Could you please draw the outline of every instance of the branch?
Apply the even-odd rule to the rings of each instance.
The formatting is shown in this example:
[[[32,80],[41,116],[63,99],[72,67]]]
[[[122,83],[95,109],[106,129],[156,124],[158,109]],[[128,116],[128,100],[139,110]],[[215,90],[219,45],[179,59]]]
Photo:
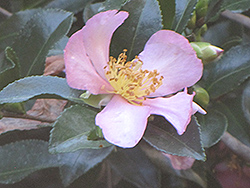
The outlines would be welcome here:
[[[239,23],[250,29],[250,18],[242,14],[236,13],[234,13],[228,10],[226,10],[224,11],[220,14],[224,17]]]
[[[1,7],[0,8],[0,13],[7,17],[9,17],[13,15],[12,13],[6,10]]]
[[[249,162],[250,162],[250,148],[244,144],[227,132],[226,131],[223,135],[221,140],[223,141],[225,145],[229,148],[235,153],[241,157],[245,160]]]
[[[25,119],[34,120],[47,123],[54,123],[55,121],[55,120],[47,118],[40,117],[38,116],[34,116],[27,114],[19,114],[7,112],[5,112],[1,115],[4,117],[19,118]]]

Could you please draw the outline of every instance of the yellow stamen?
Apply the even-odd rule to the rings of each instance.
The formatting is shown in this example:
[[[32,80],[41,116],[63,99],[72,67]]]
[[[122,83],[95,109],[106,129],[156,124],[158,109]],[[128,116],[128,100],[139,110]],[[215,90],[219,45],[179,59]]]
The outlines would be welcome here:
[[[142,102],[147,98],[145,97],[151,93],[155,92],[162,84],[163,76],[159,76],[160,74],[155,70],[151,71],[147,70],[141,70],[143,63],[137,56],[131,61],[126,62],[127,58],[126,51],[128,50],[124,49],[123,52],[119,55],[117,60],[111,56],[107,66],[103,67],[106,69],[106,77],[114,89],[111,93],[119,94],[132,104],[138,105],[142,105]]]

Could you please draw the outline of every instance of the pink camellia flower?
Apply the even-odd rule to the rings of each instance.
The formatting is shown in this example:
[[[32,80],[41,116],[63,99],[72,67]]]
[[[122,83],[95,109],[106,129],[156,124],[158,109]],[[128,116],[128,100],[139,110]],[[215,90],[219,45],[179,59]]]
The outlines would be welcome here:
[[[179,134],[183,134],[190,121],[191,115],[197,111],[204,112],[193,100],[194,94],[188,94],[186,88],[193,85],[201,78],[203,67],[200,60],[186,38],[172,31],[166,30],[162,30],[155,33],[147,42],[143,51],[131,61],[127,62],[126,49],[121,53],[117,59],[109,56],[109,49],[111,37],[114,32],[124,21],[128,17],[128,13],[124,11],[111,10],[97,14],[87,21],[86,25],[82,29],[71,36],[64,52],[66,76],[67,81],[70,87],[87,91],[94,95],[99,94],[108,94],[113,95],[111,99],[103,110],[97,114],[95,122],[102,129],[105,139],[111,143],[121,147],[133,147],[139,142],[143,135],[147,124],[147,118],[152,114],[162,115],[174,126]]]

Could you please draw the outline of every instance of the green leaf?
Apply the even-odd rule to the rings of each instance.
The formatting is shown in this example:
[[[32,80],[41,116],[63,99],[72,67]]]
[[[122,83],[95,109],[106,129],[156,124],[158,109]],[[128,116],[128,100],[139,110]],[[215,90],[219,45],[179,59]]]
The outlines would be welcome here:
[[[238,1],[232,0],[224,0],[221,6],[221,10],[232,10],[242,12],[248,10],[250,7],[250,1],[248,0],[236,0]]]
[[[131,149],[127,149],[117,148],[117,152],[113,152],[108,158],[108,162],[111,166],[111,168],[115,170],[120,176],[138,187],[149,188],[159,188],[160,186],[159,170],[157,169],[145,155],[139,147],[136,147]]]
[[[166,29],[170,29],[172,25],[175,15],[175,0],[158,0],[162,16],[162,20],[163,28]]]
[[[26,113],[23,103],[8,103],[3,105],[3,110],[5,110],[12,113],[20,114],[24,114]],[[12,130],[14,129],[18,129],[14,127]],[[18,123],[19,125],[22,123]],[[6,122],[7,126],[8,126],[8,125]]]
[[[18,37],[15,40],[13,47],[16,53],[20,63],[20,67],[21,77],[25,76],[37,74],[42,74],[44,69],[44,64],[45,58],[49,51],[52,46],[64,36],[69,30],[72,23],[72,13],[67,12],[61,10],[49,9],[47,10],[42,10],[33,16],[25,25],[22,30],[18,33]]]
[[[228,121],[228,126],[227,131],[233,136],[239,140],[246,145],[250,147],[250,128],[249,124],[245,119],[244,114],[241,108],[241,99],[242,98],[238,97],[234,99],[232,98],[229,99],[224,102],[217,102],[217,103],[213,105],[214,110],[220,111],[222,113],[227,117]]]
[[[102,7],[104,8],[106,7],[103,7],[103,3],[99,2],[98,3],[88,4],[83,11],[83,21],[86,23],[88,19],[89,19],[96,14],[99,13],[99,12]]]
[[[18,78],[19,78],[20,74],[19,73],[19,64],[18,60],[16,56],[16,54],[11,47],[7,47],[4,52],[3,51],[0,55],[0,89],[2,89],[4,87],[9,83],[13,81]]]
[[[41,6],[53,0],[10,0],[11,5],[12,9],[15,9],[12,11],[18,11],[28,9],[36,8]]]
[[[48,54],[48,57],[51,56],[62,54],[64,53],[63,51],[67,43],[69,38],[66,36],[65,36],[62,38],[56,43],[55,44],[52,48],[52,50],[51,48]]]
[[[84,9],[87,4],[92,2],[94,0],[54,0],[50,2],[44,7],[47,8],[58,8],[66,10],[71,12],[76,13]]]
[[[30,19],[34,14],[41,11],[41,9],[35,9],[31,10],[21,11],[14,14],[0,25],[0,49],[4,49],[8,46],[12,45],[13,42],[16,37],[17,37],[18,33],[22,28]]]
[[[242,40],[243,30],[243,26],[232,21],[223,19],[218,21],[210,27],[209,27],[204,36],[204,39],[208,42],[214,45],[219,46],[225,50],[229,50],[232,47],[236,45],[239,45]]]
[[[101,11],[111,10],[115,9],[120,10],[122,6],[123,6],[128,2],[130,1],[128,0],[105,0],[107,1],[103,2],[102,6],[100,8]]]
[[[150,37],[154,33],[162,28],[161,21],[161,14],[159,9],[159,5],[157,0],[134,0],[130,1],[122,7],[122,10],[129,11],[129,16],[127,20],[117,29],[113,36],[111,44],[111,56],[117,57],[124,49],[128,49],[128,60],[131,60],[143,50],[145,44]]]
[[[6,47],[5,53],[3,52],[1,52],[0,57],[0,74],[5,73],[3,72],[10,70],[8,69],[12,69],[16,66],[15,65],[14,61],[11,61],[11,58],[10,59],[9,57],[10,61],[6,61],[5,56],[6,54],[8,58],[9,54],[8,56],[9,53],[11,57],[15,57],[14,56],[14,53],[12,48],[8,47],[7,49]]]
[[[219,97],[225,94],[234,89],[245,80],[249,77],[250,73],[250,44],[246,44],[238,46],[232,48],[226,53],[223,55],[221,59],[215,62],[208,64],[205,68],[203,77],[205,82],[205,88],[208,92],[211,98],[214,99]]]
[[[249,9],[250,7],[250,1],[248,0],[236,0],[238,1],[232,0],[210,0],[208,8],[208,12],[207,14],[206,21],[212,21],[216,20],[221,12],[225,10],[237,11],[238,12],[243,12]]]
[[[176,0],[176,6],[175,17],[172,25],[172,29],[177,32],[180,33],[182,33],[186,26],[188,22],[192,15],[193,10],[194,11],[197,0]]]
[[[17,182],[21,180],[33,172],[43,169],[51,167],[55,167],[60,166],[56,155],[48,154],[48,146],[47,142],[42,141],[38,140],[25,140],[5,145],[0,147],[1,152],[0,159],[0,183],[10,184]]]
[[[88,136],[95,127],[95,117],[97,113],[87,107],[75,105],[76,106],[72,106],[64,111],[54,124],[51,132],[50,139],[50,143],[49,152],[54,153],[73,152],[80,149],[85,149],[89,148],[94,149],[100,149],[100,148],[112,145],[103,139],[101,139],[96,141],[88,140]]]
[[[83,101],[79,99],[80,94],[82,94],[82,91],[73,89],[69,87],[66,81],[66,79],[52,76],[30,76],[32,77],[28,77],[15,81],[16,82],[10,84],[3,89],[0,93],[0,104],[7,103],[13,103],[22,102],[30,99],[37,96],[42,95],[48,94],[51,95],[57,95],[63,98],[77,102],[81,102]]]
[[[208,22],[215,21],[218,17],[221,11],[220,10],[221,5],[223,1],[224,0],[210,0],[208,6],[207,14],[205,18],[205,22]]]
[[[201,129],[201,138],[203,146],[208,148],[214,145],[219,141],[226,130],[228,124],[227,119],[225,115],[215,110],[211,111],[211,109],[209,112],[208,110],[206,115],[197,114],[198,118]]]
[[[149,124],[145,133],[144,137],[143,137],[147,142],[158,150],[171,154],[181,156],[185,156],[192,157],[198,160],[205,160],[205,158],[204,149],[202,148],[200,136],[199,126],[195,118],[193,116],[190,123],[187,127],[187,128],[186,132],[182,135],[178,135],[176,131],[170,123],[166,121],[163,117],[156,117],[154,121],[153,122],[149,122]]]
[[[99,150],[92,149],[88,149],[80,150],[70,153],[63,153],[59,155],[59,160],[62,165],[60,168],[60,172],[62,181],[65,187],[66,186],[70,185],[71,183],[89,170],[94,167],[99,163],[103,161],[112,151],[114,147],[104,147],[106,148],[98,149]]]

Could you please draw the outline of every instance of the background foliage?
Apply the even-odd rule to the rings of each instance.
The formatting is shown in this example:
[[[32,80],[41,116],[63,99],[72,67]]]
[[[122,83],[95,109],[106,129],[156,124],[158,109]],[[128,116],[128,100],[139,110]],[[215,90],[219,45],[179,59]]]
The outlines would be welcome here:
[[[10,0],[0,2],[0,131],[0,187],[64,187],[141,187],[145,188],[174,187],[184,188],[229,187],[236,182],[239,187],[250,187],[250,171],[249,167],[250,157],[250,86],[249,78],[250,72],[250,0],[237,1],[231,0],[110,0],[103,1],[83,0]],[[185,134],[179,136],[174,129],[164,118],[156,116],[149,120],[148,126],[143,139],[134,149],[124,149],[116,147],[103,140],[94,122],[94,118],[100,109],[94,108],[86,104],[79,97],[84,91],[76,90],[69,87],[66,82],[64,73],[63,50],[71,34],[80,29],[90,17],[99,12],[111,9],[125,10],[129,12],[129,17],[113,36],[110,49],[112,55],[116,56],[125,48],[129,49],[128,54],[128,60],[140,53],[149,37],[160,29],[171,29],[185,36],[192,42],[205,41],[224,49],[224,54],[210,62],[203,60],[204,66],[204,75],[194,88],[196,92],[195,100],[206,109],[207,115],[196,114],[192,119]],[[162,152],[176,156],[193,158],[196,160],[190,169],[180,170],[174,168],[173,163],[168,157],[164,156]]]

